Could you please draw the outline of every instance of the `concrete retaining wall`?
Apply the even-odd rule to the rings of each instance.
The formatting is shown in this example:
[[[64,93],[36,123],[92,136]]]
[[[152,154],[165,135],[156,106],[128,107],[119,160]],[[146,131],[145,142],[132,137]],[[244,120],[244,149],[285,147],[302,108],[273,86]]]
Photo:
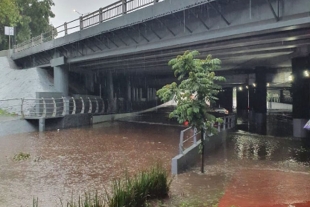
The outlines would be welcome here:
[[[33,68],[25,70],[19,70],[11,59],[7,57],[0,57],[0,100],[14,99],[18,98],[19,99],[23,98],[32,99],[36,98],[36,92],[40,91],[45,92],[56,92],[53,82],[52,78],[48,75],[47,71],[39,68]],[[19,105],[15,103],[21,100],[15,101],[12,100],[8,101],[0,101],[0,107],[12,113],[20,114],[20,105],[12,108],[12,105]]]
[[[0,137],[3,136],[9,135],[22,133],[26,133],[38,131],[38,125],[37,121],[31,120],[32,121],[22,120],[12,120],[8,121],[2,121],[0,124]]]
[[[201,144],[201,140],[199,140],[194,146],[194,144],[190,147],[186,149],[183,153],[176,156],[172,159],[172,165],[171,170],[172,174],[179,174],[183,172],[190,167],[194,166],[197,162],[198,160],[201,156],[199,153],[199,145]],[[213,152],[219,147],[220,147],[227,137],[227,134],[232,130],[226,130],[217,134],[212,136],[213,137],[206,138],[205,145],[205,155],[207,155]]]
[[[77,114],[73,115],[67,115],[62,118],[46,119],[45,122],[45,130],[53,130],[60,129],[73,128],[85,126],[88,126],[92,124],[92,115],[90,114]]]

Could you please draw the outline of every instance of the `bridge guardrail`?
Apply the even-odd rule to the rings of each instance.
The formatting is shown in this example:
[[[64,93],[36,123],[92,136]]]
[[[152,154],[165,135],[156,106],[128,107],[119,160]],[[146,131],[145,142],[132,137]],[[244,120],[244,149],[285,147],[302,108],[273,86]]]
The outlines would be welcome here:
[[[198,135],[202,132],[197,131],[197,129],[196,128],[188,127],[180,132],[179,152],[179,154],[183,154],[186,149],[193,145],[196,145],[199,138],[197,140],[197,135]],[[235,115],[231,115],[227,116],[221,117],[223,119],[223,123],[219,124],[218,123],[213,126],[218,129],[218,132],[225,131],[223,130],[234,128],[235,126]],[[208,135],[211,136],[212,136],[212,134]]]
[[[89,97],[85,98],[81,97],[78,98],[70,97],[55,98],[51,97],[52,98],[39,98],[29,99],[25,98],[0,100],[0,110],[2,110],[2,113],[9,115],[11,114],[15,115],[19,115],[23,118],[29,119],[34,118],[49,118],[62,117],[66,115],[77,114],[100,114],[104,113],[105,108],[103,99],[99,97]]]
[[[65,22],[64,24],[50,30],[40,35],[13,46],[13,52],[15,53],[41,44],[48,41],[70,34],[74,32],[82,30],[96,25],[109,20],[115,18],[124,14],[129,13],[156,3],[165,0],[118,0],[118,1],[91,13],[82,16],[69,22]]]

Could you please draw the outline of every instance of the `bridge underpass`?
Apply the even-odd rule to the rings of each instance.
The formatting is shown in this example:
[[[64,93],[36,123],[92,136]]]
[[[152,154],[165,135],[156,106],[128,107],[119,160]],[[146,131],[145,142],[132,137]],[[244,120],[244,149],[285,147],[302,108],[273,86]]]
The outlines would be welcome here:
[[[279,70],[291,70],[295,79],[292,90],[294,94],[293,105],[295,105],[293,115],[295,120],[296,130],[295,136],[300,137],[306,135],[301,130],[304,123],[309,117],[309,97],[303,95],[309,93],[309,81],[303,77],[303,71],[309,68],[310,19],[309,14],[309,4],[307,0],[255,0],[218,1],[196,0],[165,0],[127,14],[123,7],[122,13],[113,19],[100,23],[95,19],[100,19],[100,14],[81,17],[80,23],[80,31],[28,48],[19,49],[15,46],[15,52],[12,57],[18,65],[24,68],[31,67],[40,67],[49,70],[53,69],[55,87],[61,92],[68,96],[68,77],[75,73],[85,78],[82,82],[91,93],[104,96],[108,101],[112,111],[118,108],[115,98],[121,98],[127,102],[126,109],[130,110],[135,103],[139,107],[148,100],[152,104],[157,104],[155,97],[155,91],[174,77],[167,64],[170,59],[187,50],[197,50],[201,52],[201,59],[210,54],[222,60],[222,69],[218,74],[228,77],[232,74],[256,74],[243,79],[226,83],[225,88],[230,88],[234,86],[252,86],[251,90],[256,97],[253,108],[261,121],[266,112],[267,77],[269,73]],[[289,82],[282,87],[291,87]],[[288,75],[283,82],[288,82]],[[91,26],[88,22],[94,22]]]

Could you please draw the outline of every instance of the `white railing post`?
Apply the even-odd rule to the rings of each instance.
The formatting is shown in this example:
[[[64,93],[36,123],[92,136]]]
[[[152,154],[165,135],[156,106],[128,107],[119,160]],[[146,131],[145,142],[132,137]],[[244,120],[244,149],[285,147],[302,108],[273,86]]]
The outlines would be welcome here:
[[[64,116],[69,113],[69,109],[67,114],[67,105],[65,97],[62,97],[63,103],[63,109],[62,116]]]
[[[99,111],[99,104],[97,98],[95,96],[96,108],[95,113],[98,113]]]
[[[196,137],[197,133],[197,129],[195,126],[194,130],[194,134],[193,139],[194,144],[197,144],[197,135]]]
[[[179,154],[183,154],[183,146],[184,134],[184,130],[182,130],[181,133],[180,137],[179,150]]]
[[[226,126],[227,122],[226,121],[227,117],[224,117],[223,124],[223,130],[226,130]]]
[[[67,23],[65,21],[64,26],[64,30],[66,36],[68,34],[67,27]]]
[[[42,117],[46,117],[46,103],[44,98],[42,98],[43,106],[43,108]]]
[[[101,7],[99,10],[99,23],[102,23],[103,21],[103,10]]]
[[[74,97],[72,97],[73,105],[72,115],[73,114],[77,113],[76,112],[76,102]]]
[[[101,112],[103,115],[105,107],[104,102],[102,98],[100,98],[102,102],[102,108]]]
[[[84,101],[82,97],[80,97],[82,104],[81,114],[84,114],[85,108],[85,106]]]
[[[125,14],[127,13],[127,0],[122,0],[122,13]]]
[[[79,20],[80,22],[80,30],[83,30],[83,16],[80,16]]]
[[[89,108],[88,113],[92,113],[92,102],[90,98],[88,97],[89,104]]]
[[[52,97],[53,105],[53,110],[52,117],[55,117],[57,113],[57,107],[55,99]]]

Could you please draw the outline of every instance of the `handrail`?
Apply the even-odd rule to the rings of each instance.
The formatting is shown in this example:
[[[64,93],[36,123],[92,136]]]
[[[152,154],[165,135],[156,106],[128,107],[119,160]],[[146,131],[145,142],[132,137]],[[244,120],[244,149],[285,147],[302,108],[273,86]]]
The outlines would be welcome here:
[[[65,23],[42,34],[20,43],[13,46],[13,53],[19,52],[28,48],[36,46],[48,41],[55,39],[59,35],[63,34],[64,36],[70,33],[76,32],[96,25],[114,18],[139,9],[164,0],[119,0],[109,5],[99,9],[86,15],[82,15],[81,17]]]
[[[179,154],[183,154],[186,148],[185,149],[184,143],[185,143],[191,140],[193,142],[189,147],[197,144],[197,135],[201,133],[196,131],[198,130],[195,127],[193,134],[189,136],[184,140],[184,136],[185,132],[186,132],[193,128],[192,127],[188,127],[180,132],[179,152]],[[235,127],[235,115],[228,115],[230,116],[226,116],[222,117],[223,121],[223,123],[216,126],[213,126],[218,128],[218,132],[224,131],[225,130],[230,129]],[[209,136],[212,136],[212,134],[209,134]]]
[[[8,99],[0,100],[0,109],[5,111],[8,115],[9,114],[21,115],[22,118],[47,118],[62,117],[66,115],[81,114],[85,113],[92,114],[102,114],[105,108],[103,100],[99,97],[92,96],[86,98],[80,97],[76,98],[72,97],[50,98],[24,98]]]

